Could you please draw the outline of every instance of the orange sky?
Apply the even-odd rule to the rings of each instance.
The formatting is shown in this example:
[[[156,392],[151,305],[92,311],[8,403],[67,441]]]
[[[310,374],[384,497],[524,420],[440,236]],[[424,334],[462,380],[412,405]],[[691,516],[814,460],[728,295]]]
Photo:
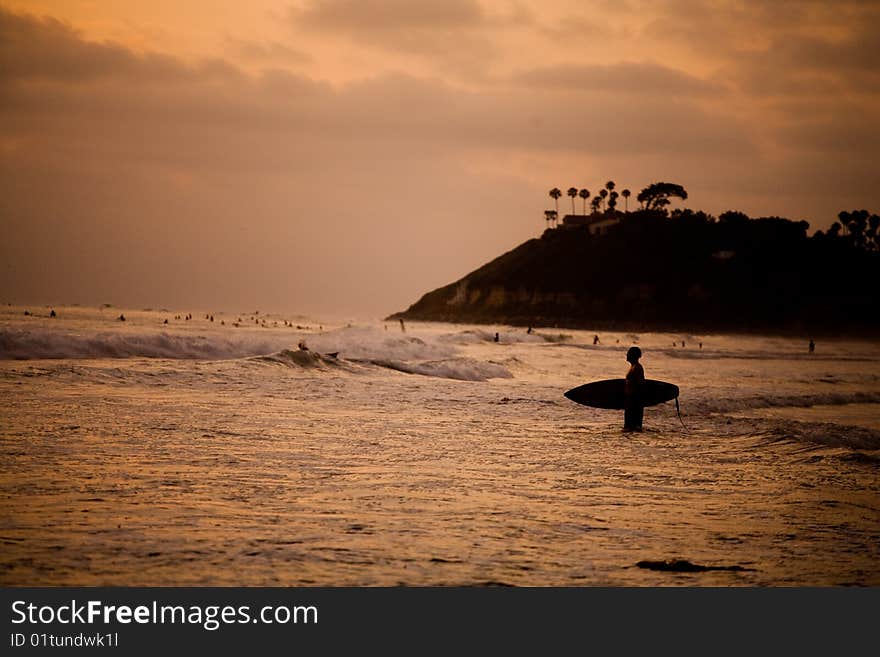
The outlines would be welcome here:
[[[729,209],[808,220],[814,229],[828,226],[840,209],[880,209],[880,175],[873,157],[880,145],[880,5],[853,0],[830,3],[811,0],[586,2],[348,0],[268,1],[0,0],[0,217],[1,301],[186,306],[385,314],[403,308],[427,290],[446,283],[541,231],[550,186],[596,188],[610,178],[635,192],[656,179],[682,183],[690,193],[689,206],[717,213]]]

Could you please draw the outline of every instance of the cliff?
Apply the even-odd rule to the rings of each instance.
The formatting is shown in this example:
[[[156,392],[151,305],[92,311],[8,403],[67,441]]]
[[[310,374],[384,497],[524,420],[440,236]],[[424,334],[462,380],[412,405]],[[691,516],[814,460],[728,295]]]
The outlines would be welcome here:
[[[428,293],[404,311],[388,317],[415,320],[629,330],[754,331],[828,333],[875,333],[878,327],[880,254],[873,245],[856,244],[847,236],[818,234],[807,237],[808,223],[776,218],[750,219],[738,214],[719,220],[700,212],[684,211],[669,217],[659,212],[635,212],[618,216],[620,222],[595,235],[586,225],[548,229],[540,239],[532,239],[452,283]]]

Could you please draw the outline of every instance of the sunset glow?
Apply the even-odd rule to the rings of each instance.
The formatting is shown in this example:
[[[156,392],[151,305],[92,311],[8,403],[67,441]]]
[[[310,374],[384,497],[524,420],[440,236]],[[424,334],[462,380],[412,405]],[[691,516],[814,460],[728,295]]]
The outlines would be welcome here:
[[[3,289],[8,301],[83,302],[122,301],[143,304],[230,306],[245,303],[292,309],[386,314],[540,232],[550,186],[596,187],[609,178],[637,190],[655,180],[676,180],[690,191],[689,205],[716,214],[728,210],[809,220],[812,230],[828,227],[840,210],[880,207],[880,177],[872,155],[878,150],[878,5],[860,2],[539,2],[269,1],[177,2],[5,0],[0,7],[0,83],[3,95],[0,143]]]

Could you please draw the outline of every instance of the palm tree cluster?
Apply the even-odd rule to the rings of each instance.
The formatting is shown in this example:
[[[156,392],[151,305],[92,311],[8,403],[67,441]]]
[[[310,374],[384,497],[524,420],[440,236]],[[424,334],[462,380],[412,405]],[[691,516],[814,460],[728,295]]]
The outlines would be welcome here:
[[[628,212],[628,203],[631,193],[629,189],[625,189],[618,193],[616,189],[616,183],[610,179],[590,201],[590,208],[592,213],[615,213],[619,197],[624,197],[625,212]],[[587,201],[591,196],[590,189],[571,187],[565,192],[571,199],[572,215],[576,214],[575,202],[578,197],[582,200],[582,214],[587,215]],[[558,225],[559,213],[559,199],[562,195],[562,191],[555,187],[549,191],[549,196],[555,200],[555,210],[545,210],[544,214],[548,227],[554,227]]]
[[[871,251],[880,251],[880,216],[863,209],[849,212],[843,211],[838,214],[839,221],[834,222],[828,230],[827,235],[834,238],[840,238],[851,243],[855,247]]]

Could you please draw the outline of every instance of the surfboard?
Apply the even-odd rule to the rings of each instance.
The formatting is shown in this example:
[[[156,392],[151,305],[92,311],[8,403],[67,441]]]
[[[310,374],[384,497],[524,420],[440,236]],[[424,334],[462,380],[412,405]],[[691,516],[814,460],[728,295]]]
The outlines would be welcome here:
[[[596,408],[621,410],[626,408],[625,380],[621,378],[597,381],[582,385],[565,392],[565,397],[579,404]],[[676,399],[679,395],[679,387],[673,384],[656,380],[646,380],[640,387],[640,400],[643,407],[652,406]]]

